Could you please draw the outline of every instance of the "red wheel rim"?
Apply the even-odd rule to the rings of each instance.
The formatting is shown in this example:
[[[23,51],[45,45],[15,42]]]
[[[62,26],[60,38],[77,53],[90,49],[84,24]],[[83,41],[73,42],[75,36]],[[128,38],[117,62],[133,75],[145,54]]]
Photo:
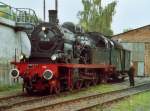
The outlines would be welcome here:
[[[76,88],[79,89],[81,89],[82,85],[81,81],[78,81],[76,84]]]
[[[88,81],[86,82],[85,83],[85,87],[89,87],[90,86],[90,82]]]
[[[93,84],[93,85],[97,85],[98,83],[98,79],[94,79],[92,80]]]
[[[59,84],[56,88],[55,86],[55,93],[58,94],[60,93],[60,87]]]
[[[69,91],[72,91],[73,89],[73,85],[70,85],[69,87]]]

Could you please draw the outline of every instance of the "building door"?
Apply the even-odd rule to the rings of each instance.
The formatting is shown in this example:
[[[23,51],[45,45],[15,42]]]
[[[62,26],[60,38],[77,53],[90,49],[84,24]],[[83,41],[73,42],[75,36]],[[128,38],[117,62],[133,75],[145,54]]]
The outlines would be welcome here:
[[[137,75],[138,76],[144,76],[144,62],[138,62]]]

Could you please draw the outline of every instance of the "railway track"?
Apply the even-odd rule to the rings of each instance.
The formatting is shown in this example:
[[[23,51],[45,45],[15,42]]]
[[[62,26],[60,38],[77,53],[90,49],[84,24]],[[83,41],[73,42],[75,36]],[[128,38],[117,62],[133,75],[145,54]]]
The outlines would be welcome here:
[[[40,95],[30,96],[26,94],[22,94],[24,93],[20,94],[13,95],[11,96],[12,95],[5,97],[1,97],[0,100],[0,111],[8,110],[9,111],[14,111],[16,110],[11,110],[17,108],[18,106],[22,106],[24,104],[28,104],[33,102],[34,104],[34,102],[43,100],[47,99],[51,100],[51,99],[55,100],[53,99],[57,99],[63,96],[71,94],[74,94],[81,91],[85,91],[87,89],[85,88],[84,88],[82,89],[79,91],[80,90],[75,90],[71,92],[64,92],[59,95],[45,95],[47,96]]]
[[[118,97],[115,98],[115,97],[111,99],[105,100],[104,102],[96,103],[97,104],[87,106],[80,108],[77,110],[75,111],[92,111],[92,109],[97,107],[100,106],[103,108],[103,106],[110,106],[110,105],[118,102],[125,99],[126,98],[130,97],[130,96],[138,94],[144,92],[150,91],[150,89],[145,90],[139,91],[136,93],[134,93],[130,95],[130,94],[123,96],[118,95],[120,96]],[[101,110],[103,110],[102,108]],[[41,110],[40,109],[40,111],[41,111]]]
[[[63,96],[67,95],[67,93],[61,94],[61,96],[57,95],[46,96],[42,97],[29,97],[30,99],[23,100],[19,102],[15,103],[14,103],[10,105],[1,106],[0,109],[2,111],[22,111],[55,111],[53,110],[58,111],[76,111],[80,110],[79,111],[88,109],[100,104],[104,104],[104,103],[108,102],[122,98],[135,94],[150,90],[150,83],[145,84],[141,85],[140,85],[133,88],[129,88],[115,91],[105,93],[97,94],[92,94],[87,96],[87,95],[82,97],[74,98],[66,98],[68,99],[61,98],[62,94]]]
[[[66,101],[62,101],[62,102],[49,105],[49,106],[47,105],[28,110],[26,111],[81,111],[85,110],[85,111],[90,108],[94,107],[98,105],[103,104],[117,100],[123,98],[136,94],[143,92],[148,91],[150,90],[150,82],[149,84],[145,84],[137,86],[133,88],[130,88],[114,91],[101,94],[96,94],[83,97],[70,100]]]
[[[14,95],[1,98],[0,99],[0,111],[1,109],[1,108],[13,106],[12,105],[25,101],[28,101],[34,99],[35,97],[28,96],[27,94],[17,94],[19,95]]]

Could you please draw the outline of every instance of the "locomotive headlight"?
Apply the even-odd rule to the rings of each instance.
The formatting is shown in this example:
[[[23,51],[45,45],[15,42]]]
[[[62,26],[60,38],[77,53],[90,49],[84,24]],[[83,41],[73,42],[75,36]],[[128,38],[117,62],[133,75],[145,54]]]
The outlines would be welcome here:
[[[44,34],[44,38],[47,38],[47,36],[48,35]]]
[[[55,54],[51,56],[51,60],[55,61],[57,58],[57,56]]]
[[[17,69],[13,69],[10,71],[10,75],[13,77],[11,78],[15,78],[19,77],[19,70]]]
[[[44,79],[49,80],[53,77],[53,72],[50,70],[45,70],[43,74]]]
[[[42,27],[42,31],[45,31],[46,29],[46,27]]]
[[[19,58],[21,60],[25,57],[21,54]]]

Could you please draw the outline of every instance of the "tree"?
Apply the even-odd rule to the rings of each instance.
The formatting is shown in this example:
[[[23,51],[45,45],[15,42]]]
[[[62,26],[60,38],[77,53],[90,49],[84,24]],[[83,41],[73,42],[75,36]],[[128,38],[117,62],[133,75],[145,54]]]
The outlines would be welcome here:
[[[80,21],[79,24],[83,27],[85,31],[96,32],[100,32],[104,34],[105,35],[112,35],[113,33],[113,31],[111,29],[112,18],[115,13],[115,7],[117,3],[115,2],[117,1],[114,1],[108,4],[107,6],[103,7],[102,6],[102,0],[82,0],[83,7],[83,11],[79,11],[78,16]]]

